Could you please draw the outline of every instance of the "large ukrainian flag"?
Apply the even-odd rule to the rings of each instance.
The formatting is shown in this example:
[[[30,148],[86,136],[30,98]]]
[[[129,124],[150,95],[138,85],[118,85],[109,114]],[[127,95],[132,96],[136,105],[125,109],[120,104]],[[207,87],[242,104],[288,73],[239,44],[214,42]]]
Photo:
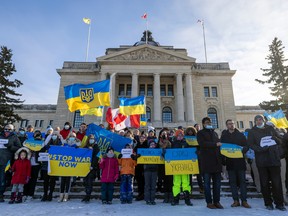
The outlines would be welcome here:
[[[288,122],[286,117],[282,110],[281,109],[273,113],[269,114],[267,112],[263,114],[265,115],[263,116],[266,116],[268,120],[272,122],[277,128],[288,128]]]
[[[84,109],[84,110],[101,106],[110,106],[110,94],[109,90],[110,84],[110,80],[103,80],[103,81],[91,83],[92,84],[74,84],[67,86],[64,87],[65,100],[66,100],[70,112],[73,112],[77,110]]]
[[[81,109],[80,112],[80,116],[89,115],[94,115],[100,117],[104,116],[103,115],[103,108],[105,107],[101,106],[99,107],[93,108],[85,110]]]
[[[120,98],[119,112],[124,115],[129,116],[129,115],[144,114],[146,113],[145,97],[143,96],[137,96],[139,97],[129,98]]]

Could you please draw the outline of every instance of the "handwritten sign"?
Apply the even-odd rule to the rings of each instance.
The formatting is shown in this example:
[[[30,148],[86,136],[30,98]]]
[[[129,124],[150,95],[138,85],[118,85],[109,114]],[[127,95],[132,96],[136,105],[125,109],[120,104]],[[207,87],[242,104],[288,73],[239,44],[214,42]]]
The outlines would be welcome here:
[[[29,140],[27,140],[22,144],[26,147],[33,151],[40,151],[42,149],[43,145],[43,141],[41,140],[27,139]]]
[[[164,164],[165,162],[163,158],[162,157],[162,149],[143,148],[139,148],[136,153],[141,155],[137,160],[137,164]]]
[[[278,144],[275,142],[276,141],[272,139],[272,136],[266,136],[262,138],[260,142],[260,146],[262,147],[267,146],[272,146]]]
[[[38,161],[48,161],[49,159],[49,153],[39,153]]]
[[[195,136],[186,136],[184,137],[186,141],[189,146],[199,146],[198,142],[197,141],[197,137]]]
[[[0,149],[2,149],[7,148],[3,145],[8,144],[8,139],[0,139]]]
[[[131,158],[131,153],[132,155],[133,151],[132,149],[123,149],[121,150],[122,158]]]
[[[226,143],[222,143],[222,146],[220,148],[221,154],[229,158],[243,158],[242,147],[238,145],[234,144]]]
[[[199,170],[198,159],[196,152],[196,148],[177,148],[175,149],[168,149],[166,150],[165,159],[165,174],[168,175],[172,175],[191,174],[199,174]]]

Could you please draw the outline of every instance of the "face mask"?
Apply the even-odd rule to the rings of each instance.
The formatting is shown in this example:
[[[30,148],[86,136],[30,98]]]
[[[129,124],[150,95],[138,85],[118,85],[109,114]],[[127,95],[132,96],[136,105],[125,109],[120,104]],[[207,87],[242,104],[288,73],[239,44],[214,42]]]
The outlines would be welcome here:
[[[72,142],[75,141],[75,137],[70,137],[69,140],[70,141]]]
[[[24,135],[25,133],[25,131],[19,131],[20,135]]]
[[[67,130],[71,127],[68,125],[66,125],[63,127]]]
[[[257,128],[263,128],[265,124],[264,125],[264,121],[259,127],[257,124]]]
[[[179,137],[178,135],[177,140],[182,140],[184,138],[181,136]]]
[[[112,158],[114,155],[114,153],[107,153],[107,157],[110,158]]]
[[[211,125],[206,125],[205,128],[208,129],[213,129],[213,126]]]
[[[166,139],[168,137],[166,135],[162,135],[162,139]]]
[[[94,139],[90,139],[89,142],[89,144],[94,144],[95,140]]]
[[[51,140],[56,140],[57,139],[57,135],[53,135],[51,138],[53,139]]]

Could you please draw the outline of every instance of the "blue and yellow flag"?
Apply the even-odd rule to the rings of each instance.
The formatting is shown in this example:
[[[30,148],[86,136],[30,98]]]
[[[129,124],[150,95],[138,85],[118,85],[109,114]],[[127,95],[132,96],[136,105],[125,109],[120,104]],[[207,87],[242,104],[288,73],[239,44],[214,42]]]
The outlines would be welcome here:
[[[163,157],[162,159],[162,149],[156,148],[157,149],[147,148],[138,148],[136,153],[141,155],[137,160],[137,164],[164,164],[165,162]]]
[[[199,174],[198,156],[197,156],[196,152],[196,148],[177,148],[173,149],[166,149],[165,158],[165,174],[168,175],[173,175],[192,174]]]
[[[83,18],[83,22],[89,25],[91,23],[91,19],[89,18]]]
[[[73,176],[86,177],[87,175],[90,171],[92,154],[92,150],[87,148],[78,148],[55,146],[51,146],[48,151],[49,155],[49,171],[51,172],[47,173],[52,176]]]
[[[221,154],[229,158],[243,158],[242,147],[238,145],[234,144],[226,143],[222,143],[221,147],[220,148]]]
[[[140,126],[146,126],[147,124],[147,119],[145,114],[144,114],[140,116]]]
[[[5,169],[5,173],[6,172],[9,170],[11,165],[10,164],[10,160],[9,160],[6,165]]]
[[[80,116],[89,115],[94,115],[100,117],[104,116],[103,115],[103,108],[104,108],[103,106],[99,106],[99,107],[88,109],[86,110],[80,109]]]
[[[271,121],[277,128],[288,128],[288,122],[286,117],[282,110],[281,109],[275,112],[270,114],[266,112],[265,111],[264,116],[269,120],[267,121]]]
[[[195,136],[187,136],[189,135],[185,136],[184,137],[186,141],[189,146],[199,146],[198,142],[197,141],[197,137]]]
[[[28,148],[33,151],[40,151],[42,148],[44,144],[45,143],[41,140],[28,139],[23,143],[23,147],[24,146]]]
[[[110,80],[103,80],[103,81],[91,83],[92,84],[74,84],[67,86],[64,87],[64,89],[65,99],[69,109],[71,113],[72,112],[83,109],[85,110],[101,106],[110,106],[110,94],[109,90],[110,84]]]
[[[145,96],[137,96],[139,97],[129,98],[120,98],[119,112],[124,115],[129,116],[129,115],[144,114],[146,113]]]

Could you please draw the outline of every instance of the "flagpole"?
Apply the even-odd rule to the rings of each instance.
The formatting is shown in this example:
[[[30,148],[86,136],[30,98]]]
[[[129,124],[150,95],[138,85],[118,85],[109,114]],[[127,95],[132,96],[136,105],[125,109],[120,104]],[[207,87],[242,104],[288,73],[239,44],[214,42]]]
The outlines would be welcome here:
[[[146,19],[146,45],[148,42],[148,16]]]
[[[207,63],[207,56],[206,45],[205,32],[204,24],[204,20],[203,19],[201,23],[202,23],[203,34],[204,44],[205,57],[206,65]]]
[[[91,25],[91,21],[90,19],[88,34],[87,44],[86,53],[86,57],[85,61],[86,63],[88,59],[89,49],[90,39]]]

